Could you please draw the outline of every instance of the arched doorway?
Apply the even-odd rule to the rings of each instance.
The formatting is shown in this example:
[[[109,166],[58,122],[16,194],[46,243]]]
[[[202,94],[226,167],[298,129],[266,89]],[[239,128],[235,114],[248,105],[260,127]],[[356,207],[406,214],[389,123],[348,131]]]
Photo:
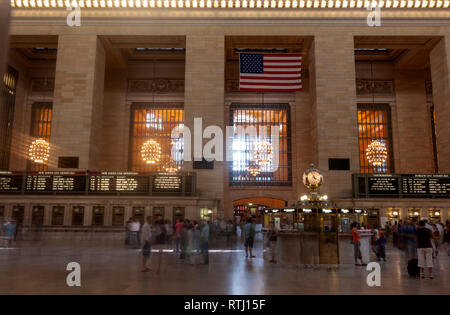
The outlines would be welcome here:
[[[264,197],[250,197],[248,198],[244,198],[233,201],[234,215],[235,219],[237,223],[248,218],[251,216],[257,217],[258,222],[260,218],[262,221],[262,216],[260,217],[264,209],[269,208],[283,207],[287,206],[287,202],[284,200],[274,198]]]

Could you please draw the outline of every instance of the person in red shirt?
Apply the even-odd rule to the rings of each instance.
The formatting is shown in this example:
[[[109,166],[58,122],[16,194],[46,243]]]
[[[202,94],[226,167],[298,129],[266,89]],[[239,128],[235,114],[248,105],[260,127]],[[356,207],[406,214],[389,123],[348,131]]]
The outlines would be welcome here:
[[[353,222],[352,225],[352,243],[354,247],[354,255],[355,265],[358,266],[366,266],[367,264],[363,262],[360,247],[360,232],[358,231],[356,222]],[[359,265],[358,261],[359,259],[360,263]]]
[[[178,219],[176,224],[175,225],[175,234],[176,246],[176,250],[174,250],[178,253],[180,250],[181,235],[181,231],[184,225],[183,221],[179,219]]]

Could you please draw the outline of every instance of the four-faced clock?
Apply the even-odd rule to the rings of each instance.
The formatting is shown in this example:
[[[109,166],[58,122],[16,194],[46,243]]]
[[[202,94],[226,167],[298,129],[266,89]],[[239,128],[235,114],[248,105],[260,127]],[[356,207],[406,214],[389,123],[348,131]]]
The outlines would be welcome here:
[[[323,182],[323,175],[321,174],[319,170],[315,169],[313,165],[311,165],[311,168],[305,171],[303,175],[303,184],[310,189],[317,189]]]

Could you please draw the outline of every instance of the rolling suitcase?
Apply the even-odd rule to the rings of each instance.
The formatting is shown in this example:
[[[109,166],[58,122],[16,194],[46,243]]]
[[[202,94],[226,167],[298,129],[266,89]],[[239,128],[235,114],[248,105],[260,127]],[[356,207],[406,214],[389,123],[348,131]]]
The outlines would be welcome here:
[[[420,275],[420,270],[418,266],[418,260],[415,258],[413,258],[408,261],[407,271],[408,269],[408,274],[412,277],[419,277]]]

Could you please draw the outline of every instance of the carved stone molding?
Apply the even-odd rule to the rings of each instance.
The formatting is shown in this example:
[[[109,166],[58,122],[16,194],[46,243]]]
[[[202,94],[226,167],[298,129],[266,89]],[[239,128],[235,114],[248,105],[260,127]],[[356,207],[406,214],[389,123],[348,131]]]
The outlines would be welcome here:
[[[33,92],[52,92],[54,89],[55,82],[54,78],[33,78],[31,81],[31,88]]]
[[[356,91],[357,95],[370,95],[374,94],[380,96],[380,95],[387,96],[394,96],[394,84],[393,80],[382,80],[360,79],[356,79]]]
[[[184,80],[180,79],[172,79],[158,78],[156,79],[132,79],[128,80],[128,93],[184,93]]]

